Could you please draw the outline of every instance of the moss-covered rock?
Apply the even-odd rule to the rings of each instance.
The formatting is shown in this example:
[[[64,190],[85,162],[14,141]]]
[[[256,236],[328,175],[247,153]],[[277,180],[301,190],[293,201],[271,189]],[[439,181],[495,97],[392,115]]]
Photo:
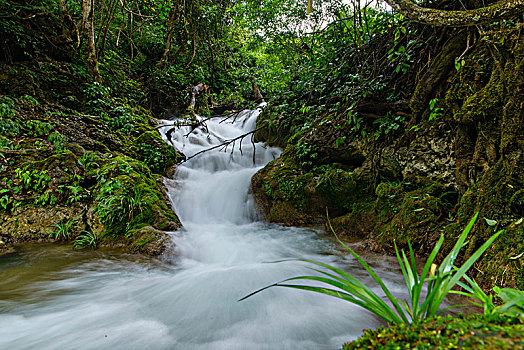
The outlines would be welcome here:
[[[411,182],[407,181],[399,184],[382,183],[377,186],[376,191],[377,197],[374,208],[377,215],[377,224],[374,229],[375,239],[382,244],[391,247],[394,241],[403,245],[409,238],[417,251],[422,254],[431,249],[434,241],[438,238],[438,233],[453,207],[457,195],[451,186],[444,185],[439,182],[432,182],[424,178],[413,178]]]
[[[103,225],[104,231],[99,233],[103,237],[107,236],[112,237],[124,236],[129,239],[134,240],[133,236],[137,229],[147,226],[162,230],[174,230],[180,227],[180,222],[171,208],[167,196],[157,180],[152,175],[147,167],[143,164],[130,158],[120,156],[110,160],[100,170],[98,174],[99,181],[94,190],[94,210]]]
[[[524,347],[524,321],[523,317],[498,316],[490,317],[479,315],[470,315],[466,317],[460,316],[456,318],[450,316],[433,318],[423,321],[419,324],[407,324],[391,326],[387,328],[382,327],[375,330],[365,330],[363,336],[358,339],[343,346],[343,350],[356,349],[519,349]]]
[[[173,244],[171,239],[169,235],[165,232],[157,229],[151,226],[146,226],[135,230],[131,235],[132,239],[130,247],[133,251],[151,256],[158,256],[162,254],[167,248]]]
[[[82,205],[78,204],[68,206],[38,207],[18,207],[8,216],[4,216],[0,228],[0,235],[5,243],[12,244],[27,242],[46,242],[52,240],[64,240],[73,239],[83,231],[87,229],[86,223],[82,219],[85,209]],[[61,229],[67,234],[67,238],[62,236],[56,237],[53,234]],[[71,226],[64,227],[71,221]]]
[[[270,222],[276,222],[288,225],[304,225],[317,224],[323,221],[319,218],[318,209],[323,206],[315,201],[318,197],[315,192],[313,174],[301,171],[296,162],[292,159],[291,150],[287,150],[282,156],[271,162],[253,176],[251,183],[251,192],[259,209],[266,220]]]
[[[373,202],[367,203],[359,202],[353,206],[350,213],[330,219],[331,226],[337,235],[346,237],[344,239],[355,240],[362,240],[368,237],[376,225],[377,221],[377,216],[373,208]],[[330,227],[327,227],[327,231],[329,231]]]

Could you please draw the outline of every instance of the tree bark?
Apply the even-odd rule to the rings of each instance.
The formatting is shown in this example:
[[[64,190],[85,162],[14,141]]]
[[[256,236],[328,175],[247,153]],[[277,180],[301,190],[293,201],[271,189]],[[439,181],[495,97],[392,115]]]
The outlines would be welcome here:
[[[88,72],[93,79],[98,82],[101,82],[96,53],[94,31],[94,0],[82,0],[82,15],[81,28],[82,38],[85,44],[86,49],[87,53],[87,64]]]
[[[524,0],[503,0],[488,6],[472,10],[454,11],[447,11],[435,9],[431,9],[418,6],[410,0],[383,0],[408,19],[416,22],[440,26],[460,27],[471,26],[488,23],[499,20],[516,17],[524,13]]]

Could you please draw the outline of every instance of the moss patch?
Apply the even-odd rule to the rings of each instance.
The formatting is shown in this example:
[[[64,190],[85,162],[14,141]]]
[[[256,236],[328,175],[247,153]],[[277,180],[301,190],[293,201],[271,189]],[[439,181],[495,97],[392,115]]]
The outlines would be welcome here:
[[[365,177],[336,167],[320,168],[315,168],[309,171],[302,168],[299,164],[294,147],[288,147],[279,158],[271,162],[254,176],[251,183],[251,190],[258,206],[264,215],[265,219],[271,222],[278,222],[290,225],[324,224],[326,220],[326,208],[332,218],[349,212],[353,203],[365,198],[369,191],[370,186]]]
[[[364,335],[360,338],[343,346],[343,350],[356,349],[518,349],[524,347],[524,317],[497,316],[490,319],[481,315],[471,315],[466,317],[439,317],[426,320],[417,325],[407,324],[364,331]]]
[[[130,158],[120,156],[111,160],[101,168],[98,174],[99,182],[95,189],[94,210],[104,227],[103,235],[113,237],[124,236],[132,241],[137,230],[148,225],[161,230],[174,230],[180,226],[180,222],[172,210],[167,204],[167,199],[163,190],[158,184],[145,165]]]

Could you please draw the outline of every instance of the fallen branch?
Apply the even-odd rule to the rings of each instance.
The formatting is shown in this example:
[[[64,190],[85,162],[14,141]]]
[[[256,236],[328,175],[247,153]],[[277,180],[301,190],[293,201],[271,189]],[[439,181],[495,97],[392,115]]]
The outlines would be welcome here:
[[[199,155],[207,152],[213,150],[220,148],[226,150],[227,150],[228,145],[233,144],[233,148],[236,141],[240,140],[241,141],[246,137],[250,135],[252,135],[258,131],[263,129],[267,127],[266,126],[262,126],[260,127],[255,129],[251,131],[224,142],[218,145],[216,145],[207,149],[202,150],[189,157],[177,163],[177,165],[179,165],[190,160],[190,159],[194,158]],[[253,162],[255,158],[255,144],[253,138],[251,138],[251,144],[252,142],[254,152],[253,153]],[[242,153],[241,147],[240,145],[241,155]]]

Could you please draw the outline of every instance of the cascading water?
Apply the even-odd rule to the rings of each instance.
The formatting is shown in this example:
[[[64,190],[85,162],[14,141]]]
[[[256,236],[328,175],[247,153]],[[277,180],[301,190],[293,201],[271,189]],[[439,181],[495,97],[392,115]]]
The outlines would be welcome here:
[[[248,190],[250,179],[257,170],[279,155],[279,150],[257,144],[255,154],[249,136],[224,150],[218,149],[203,153],[178,167],[176,180],[166,180],[168,192],[185,229],[173,233],[176,254],[166,262],[150,262],[136,257],[120,256],[117,260],[104,251],[75,253],[65,248],[55,247],[35,255],[35,250],[0,259],[0,349],[314,349],[337,349],[343,342],[356,338],[364,328],[376,327],[381,323],[362,309],[334,298],[316,294],[280,288],[270,289],[241,302],[236,300],[257,289],[292,276],[311,273],[304,264],[293,262],[270,264],[266,262],[289,258],[308,258],[342,266],[356,276],[364,277],[358,265],[352,260],[337,255],[335,245],[312,229],[287,228],[259,221]],[[234,121],[213,119],[206,122],[207,130],[202,127],[192,131],[189,127],[180,128],[173,136],[173,144],[188,157],[254,129],[259,111],[243,111]],[[376,266],[382,276],[393,280],[396,273]],[[160,132],[166,132],[170,126],[165,126]]]

